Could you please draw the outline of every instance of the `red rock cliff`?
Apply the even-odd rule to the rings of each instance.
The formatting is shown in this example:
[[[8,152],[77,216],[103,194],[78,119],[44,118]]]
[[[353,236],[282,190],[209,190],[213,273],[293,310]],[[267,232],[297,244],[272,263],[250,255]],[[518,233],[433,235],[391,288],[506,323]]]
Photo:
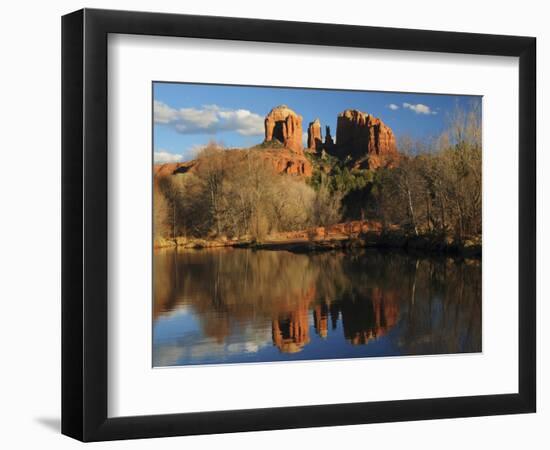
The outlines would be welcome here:
[[[337,121],[336,144],[333,153],[340,158],[343,159],[349,156],[357,161],[366,161],[369,168],[375,168],[385,165],[390,165],[394,163],[398,156],[396,140],[392,130],[379,119],[367,113],[352,109],[348,109],[338,115]]]
[[[322,146],[321,124],[319,119],[315,119],[315,121],[309,123],[308,130],[308,149],[313,150],[319,150]]]
[[[265,142],[270,142],[276,140],[283,144],[285,147],[298,153],[303,153],[302,136],[302,117],[298,115],[292,110],[285,105],[280,105],[271,110],[265,119]]]

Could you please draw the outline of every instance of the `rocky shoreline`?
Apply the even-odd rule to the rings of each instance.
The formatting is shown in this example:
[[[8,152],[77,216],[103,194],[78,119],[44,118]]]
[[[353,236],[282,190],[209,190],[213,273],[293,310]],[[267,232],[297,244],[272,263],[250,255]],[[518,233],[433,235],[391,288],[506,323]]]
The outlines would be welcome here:
[[[164,248],[197,249],[227,247],[256,249],[260,250],[284,250],[299,253],[321,252],[342,249],[372,248],[389,249],[398,249],[413,253],[427,253],[472,258],[481,258],[482,252],[481,238],[477,237],[459,242],[449,238],[429,234],[417,235],[408,235],[399,231],[392,230],[385,232],[368,232],[350,236],[338,236],[323,238],[268,239],[261,241],[257,241],[249,239],[233,240],[216,240],[190,239],[181,237],[171,240],[155,241],[155,248]]]

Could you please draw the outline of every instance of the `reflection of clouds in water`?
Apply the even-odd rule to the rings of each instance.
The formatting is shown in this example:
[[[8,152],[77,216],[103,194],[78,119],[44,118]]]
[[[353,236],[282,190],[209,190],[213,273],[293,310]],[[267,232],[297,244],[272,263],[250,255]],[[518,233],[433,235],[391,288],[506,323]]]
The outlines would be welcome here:
[[[270,333],[268,339],[261,341],[262,342],[254,341],[235,343],[227,345],[226,350],[230,353],[254,353],[258,352],[261,348],[271,344],[271,337]]]
[[[186,305],[179,305],[177,309],[172,310],[163,312],[163,317],[167,319],[172,318],[176,318],[180,316],[185,316],[191,314],[192,314],[192,310]]]
[[[166,344],[164,345],[155,346],[153,353],[153,367],[158,367],[174,365],[181,357],[182,353],[182,348],[176,345],[172,344]]]
[[[236,355],[246,353],[252,354],[257,352],[263,348],[272,345],[271,327],[267,327],[262,329],[255,327],[245,327],[232,337],[230,343],[219,343],[215,339],[204,338],[199,332],[187,333],[178,340],[166,341],[155,346],[153,353],[153,366],[157,367],[162,366],[171,366],[186,363],[198,363],[208,360],[222,360],[232,355]]]

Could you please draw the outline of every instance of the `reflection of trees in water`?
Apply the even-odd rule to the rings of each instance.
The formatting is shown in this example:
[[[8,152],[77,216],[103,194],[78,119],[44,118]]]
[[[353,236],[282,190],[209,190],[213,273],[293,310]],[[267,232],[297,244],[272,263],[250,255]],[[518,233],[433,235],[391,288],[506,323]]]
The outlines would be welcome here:
[[[229,249],[216,249],[182,252],[166,251],[155,254],[155,292],[154,319],[183,307],[190,307],[199,320],[203,334],[221,343],[244,327],[264,328],[271,326],[273,343],[283,352],[298,352],[311,341],[309,326],[311,320],[316,334],[322,338],[329,338],[329,327],[334,331],[341,322],[345,339],[352,344],[365,344],[386,334],[399,324],[401,330],[397,343],[404,354],[479,351],[481,339],[481,280],[479,263],[457,263],[450,260],[418,259],[396,252],[363,251],[350,253],[334,252],[315,254],[297,254],[281,251],[260,251]]]
[[[155,260],[165,260],[154,266],[163,277],[161,281],[155,282],[155,317],[183,306],[190,306],[199,318],[205,335],[222,340],[242,325],[252,322],[263,325],[273,320],[296,320],[300,306],[305,307],[307,320],[307,310],[315,295],[315,281],[318,275],[318,267],[310,261],[309,256],[292,254],[285,252],[277,252],[225,249],[189,251],[177,253],[178,271],[168,270],[166,261],[172,252],[157,253]],[[167,282],[179,288],[171,291],[164,286]]]
[[[321,265],[326,269],[326,273],[318,279],[319,291],[324,292],[322,307],[317,306],[314,312],[314,322],[317,333],[322,337],[327,336],[329,317],[333,331],[337,326],[338,318],[341,318],[345,338],[352,344],[365,344],[384,335],[398,322],[400,307],[399,303],[406,292],[406,287],[397,273],[403,272],[407,258],[389,253],[385,254],[378,252],[343,253],[339,259],[332,258],[330,254],[323,255],[326,259]]]
[[[474,260],[462,262],[449,259],[437,262],[423,259],[411,275],[411,285],[416,288],[410,290],[413,294],[409,300],[405,332],[401,337],[401,344],[409,354],[472,352],[481,351],[481,262]]]

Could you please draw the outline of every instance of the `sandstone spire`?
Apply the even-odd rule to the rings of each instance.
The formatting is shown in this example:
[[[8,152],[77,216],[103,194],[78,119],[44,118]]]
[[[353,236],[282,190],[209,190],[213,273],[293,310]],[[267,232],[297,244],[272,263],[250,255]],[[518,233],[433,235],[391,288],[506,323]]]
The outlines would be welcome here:
[[[322,144],[321,125],[320,121],[317,117],[313,122],[309,123],[308,130],[308,149],[317,150],[321,149]]]
[[[279,105],[271,110],[265,119],[265,142],[278,141],[287,148],[301,154],[303,150],[302,139],[302,117],[298,115],[286,105]]]
[[[330,126],[327,125],[326,127],[325,140],[325,146],[328,148],[332,147],[335,144],[331,135]]]

